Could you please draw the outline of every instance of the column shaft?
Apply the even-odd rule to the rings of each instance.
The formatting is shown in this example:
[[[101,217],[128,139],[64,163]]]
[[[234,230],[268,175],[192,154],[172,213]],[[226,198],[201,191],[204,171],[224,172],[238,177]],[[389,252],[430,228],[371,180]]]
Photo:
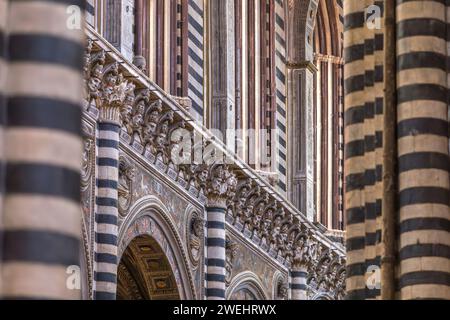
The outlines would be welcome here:
[[[291,281],[290,285],[291,295],[291,300],[307,300],[306,289],[307,291],[307,285],[306,280],[307,274],[306,270],[297,270],[295,271],[291,271]]]
[[[399,213],[399,260],[400,272],[398,285],[402,299],[450,299],[449,240],[450,211],[449,206],[449,194],[448,93],[446,56],[441,53],[447,53],[446,31],[445,4],[440,1],[415,1],[410,3],[397,1],[397,130],[399,189],[398,205]],[[419,52],[413,48],[424,48]],[[417,31],[411,33],[412,28]]]
[[[97,211],[95,215],[96,227],[95,239],[96,243],[95,259],[96,265],[95,276],[95,291],[94,295],[95,299],[108,300],[114,300],[116,297],[117,273],[117,243],[118,227],[117,223],[118,217],[118,193],[117,189],[119,161],[119,126],[111,123],[98,123],[98,138],[97,142],[98,152],[97,162],[98,170],[97,190],[96,205]]]
[[[207,215],[207,236],[206,240],[207,258],[207,263],[206,278],[207,282],[206,297],[209,300],[225,300],[225,262],[226,258],[225,241],[225,209],[220,207],[206,207]]]
[[[69,270],[76,270],[80,263],[80,176],[82,147],[81,134],[82,66],[84,48],[82,30],[67,28],[67,9],[71,1],[58,2],[52,1],[10,1],[8,11],[8,64],[6,82],[8,101],[6,106],[8,127],[4,131],[4,152],[6,159],[5,189],[3,211],[2,278],[2,297],[10,299],[80,299],[80,292],[76,286],[68,285]],[[5,13],[5,0],[0,5],[0,16]],[[72,1],[75,6],[81,1]]]

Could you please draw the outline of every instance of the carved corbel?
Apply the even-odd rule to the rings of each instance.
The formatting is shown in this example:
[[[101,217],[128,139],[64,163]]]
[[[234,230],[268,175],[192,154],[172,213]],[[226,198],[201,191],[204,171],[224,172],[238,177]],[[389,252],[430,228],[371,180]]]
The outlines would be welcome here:
[[[125,99],[120,109],[121,121],[122,127],[124,127],[128,134],[131,136],[129,128],[130,128],[131,119],[132,119],[133,108],[135,101],[135,86],[133,83],[129,83],[131,84],[126,88]]]
[[[247,193],[246,198],[242,212],[241,221],[243,226],[243,230],[247,229],[251,231],[253,231],[254,223],[253,225],[254,219],[254,211],[255,205],[257,201],[261,195],[261,190],[260,186],[256,185]]]
[[[233,219],[233,223],[237,223],[236,222],[241,220],[243,215],[243,210],[244,210],[248,192],[251,190],[252,186],[252,180],[250,179],[240,179],[237,184],[235,196],[231,205],[232,205]]]
[[[324,250],[318,260],[317,263],[315,272],[316,274],[317,283],[316,283],[318,290],[329,291],[332,285],[332,269],[330,266],[332,262],[332,258],[330,253],[328,250]]]
[[[150,97],[150,91],[147,89],[141,89],[136,92],[136,96],[131,110],[129,121],[127,121],[126,129],[128,134],[131,136],[131,144],[135,141],[142,142],[143,140],[144,113],[146,112],[146,107],[148,104]]]
[[[154,145],[154,140],[159,119],[161,115],[163,108],[162,102],[159,99],[151,102],[150,103],[145,111],[143,120],[142,137],[143,145],[144,143],[145,150],[149,150],[152,154],[155,151],[153,147]]]
[[[252,223],[251,221],[252,236],[257,235],[259,236],[261,228],[261,224],[265,210],[268,204],[269,200],[269,194],[263,190],[260,190],[260,195],[255,201],[253,212]]]
[[[260,226],[260,229],[259,236],[261,240],[261,243],[265,243],[265,244],[269,245],[271,233],[272,233],[272,225],[274,217],[274,214],[276,210],[276,203],[275,201],[265,206],[264,211]]]
[[[174,114],[172,110],[168,110],[159,118],[158,123],[156,127],[153,147],[154,147],[156,157],[161,156],[163,160],[163,163],[167,164],[171,154],[168,153],[168,149],[170,145],[169,139],[169,132],[171,125],[174,121]]]
[[[104,50],[92,52],[92,47],[88,48],[88,49],[85,55],[85,65],[84,69],[85,85],[85,96],[87,101],[88,107],[93,101],[97,107],[99,107],[101,103],[101,87],[103,75],[104,66],[106,59],[106,55]]]
[[[173,138],[175,137],[174,132],[179,129],[183,129],[186,128],[186,123],[187,122],[182,119],[179,120],[175,120],[171,126],[170,125],[169,130],[167,136],[167,141],[166,145],[167,145],[165,153],[167,155],[168,161],[168,162],[172,164],[177,163],[179,162],[173,159],[172,158],[172,151],[178,149],[179,143],[183,140],[183,136],[181,136],[177,139]]]
[[[295,224],[291,225],[288,231],[287,239],[282,254],[285,260],[290,262],[292,263],[293,254],[293,250],[295,245],[295,242],[297,238],[299,233],[301,232],[298,224]]]

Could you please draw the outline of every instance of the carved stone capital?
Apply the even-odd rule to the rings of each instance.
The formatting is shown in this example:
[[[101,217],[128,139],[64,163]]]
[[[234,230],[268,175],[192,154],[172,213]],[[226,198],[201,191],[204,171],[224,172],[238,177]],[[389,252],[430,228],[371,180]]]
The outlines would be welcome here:
[[[119,72],[119,64],[116,62],[105,67],[103,71],[103,77],[101,91],[101,101],[99,107],[99,121],[102,122],[112,123],[121,126],[121,109],[123,108],[128,96],[132,95],[135,88],[134,84],[124,80],[123,74]]]
[[[306,271],[312,267],[314,261],[313,254],[314,246],[315,244],[311,242],[309,238],[302,235],[296,242],[293,249],[293,256],[291,266],[292,266],[292,270],[297,271]]]
[[[236,190],[237,180],[234,174],[230,170],[227,165],[221,164],[206,165],[206,164],[201,167],[202,174],[197,178],[201,180],[200,184],[203,188],[204,193],[207,198],[207,206],[212,207],[218,207],[226,209],[228,200],[233,198]],[[210,169],[207,170],[207,175],[205,175],[205,167]]]

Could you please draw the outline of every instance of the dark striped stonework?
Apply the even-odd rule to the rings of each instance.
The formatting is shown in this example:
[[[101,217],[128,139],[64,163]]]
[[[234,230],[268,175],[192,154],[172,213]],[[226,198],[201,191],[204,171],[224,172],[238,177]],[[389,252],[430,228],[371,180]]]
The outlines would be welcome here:
[[[0,174],[4,188],[2,225],[2,299],[77,299],[81,297],[80,290],[67,285],[68,270],[80,266],[80,179],[82,142],[81,137],[82,66],[84,46],[82,30],[69,30],[66,26],[68,5],[78,5],[84,7],[84,1],[0,1],[0,94],[1,126],[0,138],[6,142],[0,152],[6,175]],[[11,46],[6,46],[6,42],[11,42]],[[6,15],[9,21],[5,26]]]
[[[384,53],[383,46],[383,29],[370,29],[366,24],[364,17],[366,8],[371,5],[377,5],[383,13],[383,1],[363,1],[350,0],[344,2],[344,27],[345,31],[344,44],[344,89],[345,93],[344,104],[344,121],[345,129],[344,133],[345,201],[347,228],[346,243],[348,255],[347,262],[347,299],[372,299],[379,298],[380,292],[377,286],[367,288],[365,274],[371,268],[380,267],[381,240],[382,168],[383,155],[382,144],[384,80],[383,82],[383,72]],[[385,22],[381,16],[381,26]]]
[[[276,153],[275,157],[276,161],[276,169],[279,177],[278,182],[279,190],[285,193],[287,189],[286,185],[287,181],[286,174],[287,163],[286,165],[287,154],[286,143],[287,145],[286,118],[286,42],[285,1],[281,0],[275,2],[275,81],[276,121]]]
[[[207,223],[206,246],[207,255],[206,266],[207,267],[206,274],[206,298],[209,300],[225,300],[225,262],[226,258],[225,243],[226,238],[225,233],[225,208],[217,207],[206,207],[207,215]]]
[[[290,272],[290,285],[289,283],[291,294],[291,300],[306,300],[307,298],[306,291],[307,293],[307,273],[306,269],[300,269],[298,270],[294,270]]]
[[[95,232],[95,266],[94,277],[95,283],[94,298],[100,300],[112,300],[116,299],[117,276],[117,247],[118,225],[118,193],[117,189],[118,181],[119,159],[119,132],[120,128],[117,124],[109,122],[98,122],[97,141],[97,159],[98,175],[96,183],[96,187],[97,193],[96,197]]]
[[[203,43],[204,37],[204,23],[203,21],[204,17],[203,0],[188,0],[188,82],[188,96],[192,101],[192,107],[194,114],[193,114],[196,119],[203,119],[203,104],[204,94],[203,90],[204,84],[204,47]]]
[[[449,240],[450,201],[449,196],[449,151],[447,43],[448,39],[447,30],[446,3],[440,0],[422,1],[397,0],[395,9],[396,21],[396,70],[386,69],[389,52],[384,52],[384,13],[386,1],[344,1],[345,35],[344,39],[345,75],[345,151],[345,205],[347,224],[346,244],[347,248],[347,299],[379,299],[381,294],[394,294],[397,299],[450,299]],[[381,292],[378,286],[366,286],[367,272],[381,266],[383,276],[385,271],[395,273],[391,280],[391,285],[384,283],[386,292]],[[383,131],[393,119],[387,115],[396,115],[396,155],[391,155],[390,150],[383,150],[383,143],[388,140]],[[365,8],[373,4],[382,9],[381,29],[368,29],[365,20]],[[385,105],[384,96],[386,72],[396,73],[396,104]],[[397,193],[395,198],[396,216],[391,218],[381,210],[388,204],[382,202],[383,192],[394,189]],[[391,180],[384,181],[383,158],[387,152],[396,164],[395,180],[399,184],[393,186]],[[397,254],[394,263],[380,264],[385,251],[393,246],[384,237],[393,239]],[[393,218],[398,227],[395,235],[381,232]]]
[[[446,6],[444,1],[411,1],[397,0],[397,7],[397,34],[397,113],[399,184],[399,233],[400,269],[397,289],[402,299],[450,299],[450,239],[449,177],[448,136],[448,104],[447,35]]]

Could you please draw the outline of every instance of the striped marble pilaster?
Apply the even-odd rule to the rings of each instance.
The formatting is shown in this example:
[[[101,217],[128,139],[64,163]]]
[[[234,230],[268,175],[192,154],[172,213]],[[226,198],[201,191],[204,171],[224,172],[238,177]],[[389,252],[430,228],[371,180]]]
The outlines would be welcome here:
[[[182,79],[183,73],[182,75],[183,57],[183,41],[186,41],[183,38],[183,14],[182,16],[183,8],[183,4],[181,0],[176,0],[176,96],[183,96],[182,88]]]
[[[276,161],[276,170],[279,176],[278,183],[278,187],[283,194],[287,191],[287,183],[286,174],[287,166],[286,162],[287,156],[287,151],[286,147],[287,143],[286,120],[286,51],[285,8],[285,1],[281,0],[277,0],[275,3],[275,82],[276,93],[275,91],[276,111],[276,143],[276,153],[275,157]]]
[[[8,126],[4,132],[4,151],[6,158],[6,170],[3,212],[2,297],[8,299],[80,299],[80,290],[68,285],[68,270],[79,268],[80,260],[81,211],[80,204],[80,177],[82,149],[81,130],[82,71],[84,46],[82,30],[67,29],[67,6],[76,5],[84,8],[85,1],[61,1],[9,1],[8,16],[8,73],[6,78],[7,112],[6,122]],[[4,0],[0,5],[0,15],[4,14]]]
[[[209,300],[225,300],[225,263],[226,257],[225,242],[226,238],[225,231],[225,217],[226,209],[221,207],[206,207],[207,215],[207,227],[206,242],[207,260],[206,280],[207,284],[206,293],[206,298]]]
[[[120,127],[115,123],[105,121],[98,123],[97,156],[98,176],[96,184],[97,193],[96,198],[96,204],[95,223],[96,227],[95,236],[95,269],[94,278],[95,282],[94,291],[94,298],[100,300],[114,300],[116,297],[117,275],[117,247],[118,225],[118,193],[117,186],[118,182],[119,160],[119,133]]]
[[[188,87],[188,96],[192,101],[192,111],[195,118],[199,120],[203,119],[203,105],[204,93],[203,89],[204,85],[204,47],[203,43],[204,37],[204,11],[203,0],[188,0],[188,73],[187,77]]]
[[[291,296],[291,300],[307,300],[307,273],[306,269],[302,269],[292,270],[290,273],[290,281],[289,285],[291,293],[290,298]]]
[[[450,225],[449,192],[448,115],[447,61],[448,57],[446,37],[447,27],[445,1],[413,1],[397,0],[397,130],[399,189],[399,270],[398,288],[402,299],[450,299]]]

